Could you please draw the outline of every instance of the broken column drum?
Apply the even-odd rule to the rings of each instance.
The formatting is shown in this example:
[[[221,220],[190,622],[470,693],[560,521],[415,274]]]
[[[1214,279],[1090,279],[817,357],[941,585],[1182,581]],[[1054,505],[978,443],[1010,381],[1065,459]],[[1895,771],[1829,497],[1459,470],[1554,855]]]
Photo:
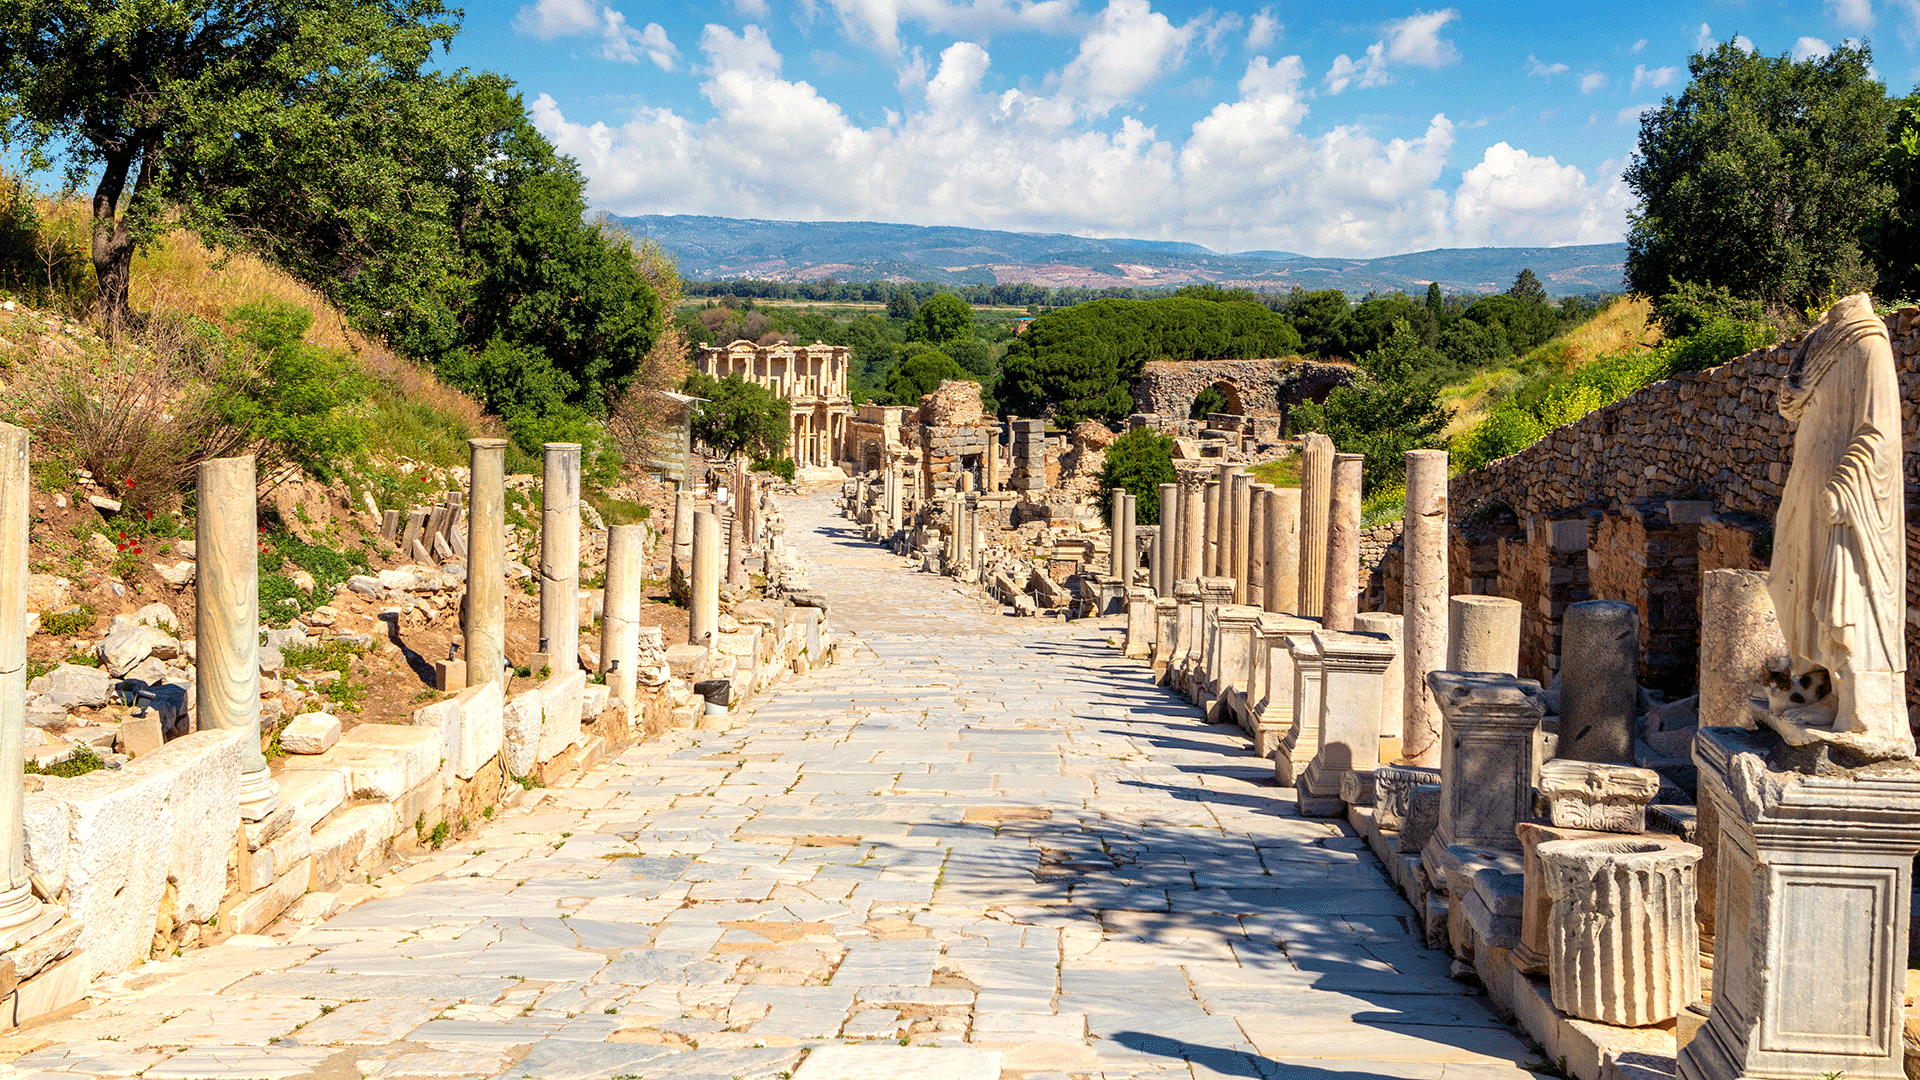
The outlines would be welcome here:
[[[1266,492],[1265,581],[1264,610],[1276,613],[1294,613],[1299,597],[1301,491],[1297,488],[1277,488]]]
[[[24,816],[24,763],[26,711],[27,584],[28,580],[31,479],[29,473],[29,432],[12,424],[0,423],[0,876],[0,932],[33,921],[42,907],[33,896],[25,861]]]
[[[1324,435],[1315,433],[1305,436],[1301,472],[1301,510],[1298,607],[1293,613],[1305,617],[1319,618],[1322,614],[1326,585],[1328,532],[1334,452],[1332,441]]]
[[[1326,547],[1325,594],[1322,609],[1322,625],[1329,630],[1352,631],[1358,608],[1358,571],[1361,522],[1361,498],[1364,457],[1358,454],[1337,454],[1334,459],[1328,517],[1328,542]]]
[[[466,606],[463,630],[469,684],[477,685],[489,678],[501,681],[507,672],[505,648],[506,559],[504,508],[504,457],[507,440],[494,438],[470,439],[470,485],[468,519],[468,563],[466,579]]]
[[[270,776],[260,744],[260,710],[256,486],[254,458],[249,456],[203,460],[197,467],[196,588],[196,722],[199,728],[242,732],[241,818],[250,821],[261,821],[279,806],[278,788]]]
[[[1699,943],[1694,919],[1695,869],[1701,849],[1678,839],[1647,836],[1552,840],[1537,846],[1551,904],[1548,928],[1549,979],[1554,1006],[1571,1017],[1619,1026],[1640,1027],[1666,1022],[1699,997]]]
[[[573,443],[545,443],[540,568],[540,634],[551,671],[557,676],[577,669],[579,665],[578,629],[579,623],[578,585],[580,526],[580,445]]]
[[[719,605],[719,522],[711,513],[699,512],[694,515],[691,602],[689,617],[689,643],[712,648],[717,645]]]
[[[1517,676],[1522,609],[1519,601],[1496,596],[1458,595],[1448,600],[1447,670],[1492,672]]]
[[[1415,450],[1406,455],[1407,492],[1403,533],[1403,624],[1404,676],[1402,762],[1432,768],[1440,763],[1442,715],[1427,683],[1428,673],[1448,667],[1448,456],[1443,450]]]
[[[1632,603],[1600,600],[1571,603],[1563,616],[1560,688],[1561,718],[1557,757],[1573,760],[1632,764],[1634,723],[1638,704],[1639,611]]]
[[[608,530],[607,555],[603,608],[601,672],[605,674],[611,696],[631,705],[635,702],[636,678],[639,654],[639,623],[641,600],[641,557],[646,525],[615,525]]]
[[[1768,574],[1764,571],[1718,569],[1705,571],[1701,577],[1699,690],[1698,703],[1699,726],[1753,727],[1751,701],[1764,684],[1771,661],[1784,669],[1788,653],[1768,590]]]

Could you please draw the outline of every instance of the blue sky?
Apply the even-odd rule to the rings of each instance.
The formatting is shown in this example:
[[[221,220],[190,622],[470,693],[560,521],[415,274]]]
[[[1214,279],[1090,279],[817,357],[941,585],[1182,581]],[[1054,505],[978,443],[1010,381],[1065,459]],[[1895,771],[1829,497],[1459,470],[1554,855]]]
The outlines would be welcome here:
[[[1622,239],[1631,198],[1618,176],[1636,141],[1638,112],[1685,86],[1688,55],[1719,41],[1805,57],[1847,40],[1868,40],[1893,93],[1906,93],[1920,68],[1920,0],[1710,0],[1692,3],[1327,3],[1167,0],[714,0],[693,4],[533,0],[471,6],[451,63],[500,71],[517,81],[540,128],[585,169],[594,206],[623,214],[686,213],[807,220],[868,220],[1191,241],[1224,251],[1280,249],[1315,255],[1365,257],[1446,246],[1591,244]]]

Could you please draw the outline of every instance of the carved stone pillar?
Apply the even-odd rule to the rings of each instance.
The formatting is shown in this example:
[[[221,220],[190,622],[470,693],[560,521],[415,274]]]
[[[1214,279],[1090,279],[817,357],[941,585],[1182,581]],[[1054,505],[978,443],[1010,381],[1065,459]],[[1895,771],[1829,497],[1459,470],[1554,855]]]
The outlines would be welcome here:
[[[1274,754],[1276,780],[1282,787],[1294,787],[1318,750],[1323,688],[1322,660],[1315,634],[1290,634],[1286,639],[1294,676],[1291,725]]]
[[[1180,569],[1174,576],[1175,581],[1198,581],[1205,572],[1207,541],[1207,498],[1199,473],[1186,473],[1180,477]]]
[[[1155,601],[1152,590],[1136,586],[1127,589],[1126,628],[1124,655],[1130,659],[1146,659],[1151,655],[1157,632]]]
[[[1316,619],[1322,614],[1326,583],[1328,531],[1334,457],[1333,442],[1324,435],[1315,433],[1305,436],[1302,461],[1299,593],[1295,614]]]
[[[1380,636],[1323,630],[1315,635],[1321,658],[1322,696],[1318,746],[1297,787],[1297,797],[1303,815],[1330,817],[1343,815],[1342,786],[1348,774],[1365,774],[1364,791],[1372,793],[1373,770],[1378,767],[1380,703],[1384,677],[1397,651],[1392,641]]]
[[[611,696],[630,705],[634,705],[639,653],[639,622],[641,603],[641,551],[645,541],[645,525],[615,525],[608,529],[606,570],[603,604],[601,665]]]

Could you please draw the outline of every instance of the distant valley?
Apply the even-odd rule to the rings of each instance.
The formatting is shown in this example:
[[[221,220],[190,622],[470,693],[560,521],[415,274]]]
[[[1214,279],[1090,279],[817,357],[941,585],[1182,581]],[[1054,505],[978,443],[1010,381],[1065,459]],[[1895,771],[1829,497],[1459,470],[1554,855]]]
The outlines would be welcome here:
[[[1024,282],[1051,287],[1165,287],[1204,282],[1269,291],[1338,288],[1352,295],[1399,290],[1417,293],[1436,280],[1449,292],[1489,292],[1507,288],[1521,269],[1531,267],[1553,295],[1620,291],[1626,250],[1624,243],[1559,247],[1442,249],[1369,259],[1315,258],[1278,250],[1221,254],[1196,244],[864,222],[797,222],[682,215],[647,215],[612,219],[637,236],[650,236],[676,255],[683,275],[704,280],[747,278],[778,281],[930,281],[951,284]]]

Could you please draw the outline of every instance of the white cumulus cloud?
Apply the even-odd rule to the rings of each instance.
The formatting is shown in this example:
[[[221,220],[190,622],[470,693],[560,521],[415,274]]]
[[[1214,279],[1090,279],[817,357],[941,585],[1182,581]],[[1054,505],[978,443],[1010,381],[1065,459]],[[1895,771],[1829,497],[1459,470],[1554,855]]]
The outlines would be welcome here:
[[[1253,18],[1245,42],[1246,48],[1255,49],[1270,46],[1276,42],[1282,27],[1272,10],[1272,6],[1264,7]]]
[[[1636,65],[1633,75],[1630,93],[1638,94],[1643,88],[1660,89],[1672,84],[1678,79],[1678,68],[1668,66],[1650,69],[1644,65]]]
[[[1003,29],[1023,28],[1053,33],[1064,32],[1084,22],[1075,0],[828,0],[849,36],[889,54],[900,52],[899,26],[910,21],[936,32],[988,33]],[[804,9],[811,14],[816,0],[805,0]]]
[[[1224,52],[1230,38],[1238,35],[1245,22],[1238,13],[1228,12],[1215,18],[1204,14],[1193,22],[1201,30],[1202,48],[1217,61]]]
[[[1529,53],[1526,69],[1529,77],[1539,77],[1548,78],[1565,73],[1571,69],[1564,63],[1547,64],[1539,60],[1533,55]]]
[[[1089,111],[1101,115],[1130,98],[1163,75],[1180,68],[1197,29],[1193,22],[1176,28],[1164,14],[1152,10],[1148,0],[1112,0],[1081,43],[1079,53],[1059,74],[1061,95],[1082,102]]]
[[[663,70],[673,70],[681,55],[659,23],[650,23],[642,28],[633,28],[621,11],[584,0],[539,0],[519,9],[513,23],[516,32],[544,40],[599,31],[602,37],[597,55],[614,62],[637,63],[644,57]]]
[[[1792,60],[1801,61],[1820,58],[1830,55],[1832,48],[1825,40],[1809,36],[1801,36],[1796,42],[1791,51]]]
[[[604,13],[603,39],[600,54],[603,58],[620,62],[635,63],[643,56],[662,70],[672,71],[680,57],[679,49],[673,45],[664,29],[658,23],[650,23],[640,30],[627,24],[621,12],[608,8]]]
[[[1463,243],[1561,244],[1615,239],[1623,230],[1607,187],[1576,169],[1504,144],[1489,149],[1452,190],[1439,186],[1457,142],[1457,125],[1442,113],[1399,133],[1356,123],[1311,127],[1307,70],[1298,56],[1251,58],[1238,82],[1235,100],[1220,102],[1186,131],[1163,132],[1133,116],[1090,114],[1060,94],[986,88],[992,58],[979,43],[959,41],[940,52],[915,104],[865,127],[808,83],[781,77],[781,57],[757,25],[736,32],[716,24],[701,37],[703,93],[712,118],[695,120],[668,108],[642,108],[617,125],[570,122],[555,99],[543,93],[530,106],[536,125],[586,170],[593,205],[622,213],[697,213],[821,220],[886,220],[1188,240],[1225,250],[1272,248],[1353,255],[1383,254]],[[1156,76],[1165,60],[1080,76],[1112,95]],[[1163,29],[1153,36],[1163,57],[1175,50]]]
[[[1874,18],[1871,0],[1827,0],[1826,5],[1835,21],[1844,27],[1852,29],[1866,28],[1872,25]]]
[[[1658,107],[1651,103],[1642,104],[1629,106],[1620,110],[1616,115],[1616,124],[1637,123],[1640,117],[1645,113],[1653,110]]]
[[[1583,75],[1578,82],[1582,94],[1589,94],[1605,88],[1609,83],[1608,76],[1600,72],[1590,72]]]
[[[1456,9],[1449,8],[1431,12],[1422,12],[1383,24],[1380,38],[1371,45],[1357,59],[1344,53],[1336,57],[1322,81],[1323,90],[1330,95],[1338,95],[1351,85],[1370,88],[1394,82],[1389,64],[1396,63],[1435,68],[1458,62],[1460,54],[1452,42],[1439,36],[1446,24],[1461,17]]]
[[[516,14],[514,25],[517,31],[543,40],[595,30],[600,24],[599,6],[587,0],[538,0],[537,3],[521,7]]]

